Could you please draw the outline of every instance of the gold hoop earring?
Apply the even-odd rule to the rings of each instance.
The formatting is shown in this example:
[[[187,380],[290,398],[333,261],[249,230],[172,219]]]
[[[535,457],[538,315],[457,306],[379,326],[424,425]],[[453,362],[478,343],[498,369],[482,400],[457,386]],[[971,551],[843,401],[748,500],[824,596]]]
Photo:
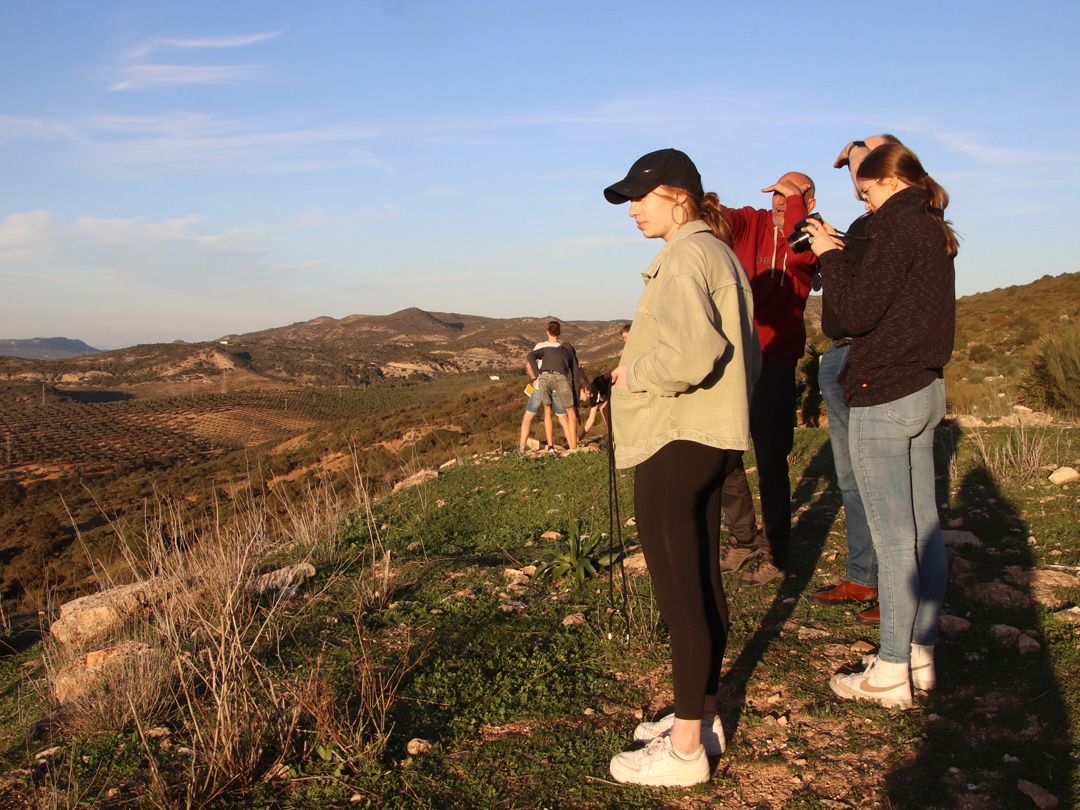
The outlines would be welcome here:
[[[681,221],[678,220],[675,215],[676,210],[680,210],[684,212],[685,217],[685,211],[684,206],[680,205],[677,203],[672,205],[671,213],[671,217],[674,223],[679,226],[685,224],[686,220],[685,218]]]

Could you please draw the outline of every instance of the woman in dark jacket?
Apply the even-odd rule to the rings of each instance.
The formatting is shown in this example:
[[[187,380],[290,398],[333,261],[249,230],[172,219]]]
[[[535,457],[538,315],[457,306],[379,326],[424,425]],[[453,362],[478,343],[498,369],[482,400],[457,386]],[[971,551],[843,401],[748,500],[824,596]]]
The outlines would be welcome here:
[[[829,224],[812,222],[807,227],[813,251],[820,257],[825,295],[845,330],[853,336],[847,363],[839,378],[849,410],[849,448],[879,564],[878,593],[881,611],[881,647],[863,672],[833,676],[829,685],[840,697],[875,701],[887,707],[908,708],[912,703],[912,687],[930,689],[937,683],[932,655],[947,578],[947,559],[934,495],[933,430],[945,414],[943,367],[951,357],[955,326],[954,258],[957,250],[957,238],[943,216],[949,195],[926,172],[915,154],[900,144],[886,143],[873,150],[857,169],[857,189],[873,215],[866,229],[871,242],[861,260],[845,250]]]

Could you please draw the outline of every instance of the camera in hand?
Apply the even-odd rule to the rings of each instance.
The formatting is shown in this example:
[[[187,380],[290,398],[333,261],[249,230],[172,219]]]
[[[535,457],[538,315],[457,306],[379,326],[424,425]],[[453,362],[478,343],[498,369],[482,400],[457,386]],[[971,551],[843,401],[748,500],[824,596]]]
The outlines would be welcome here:
[[[810,250],[811,246],[811,235],[803,230],[807,225],[810,219],[814,219],[820,222],[824,221],[819,213],[810,213],[796,224],[793,231],[787,238],[788,243],[792,251],[797,254]]]

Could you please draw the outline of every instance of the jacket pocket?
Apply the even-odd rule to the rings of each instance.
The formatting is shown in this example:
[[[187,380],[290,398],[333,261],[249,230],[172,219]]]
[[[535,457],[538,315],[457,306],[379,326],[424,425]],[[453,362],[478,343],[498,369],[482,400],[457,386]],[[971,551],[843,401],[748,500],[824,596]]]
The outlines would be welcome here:
[[[616,447],[628,452],[631,448],[642,448],[646,445],[651,415],[650,395],[646,392],[631,392],[624,388],[612,388],[611,395],[613,431]]]

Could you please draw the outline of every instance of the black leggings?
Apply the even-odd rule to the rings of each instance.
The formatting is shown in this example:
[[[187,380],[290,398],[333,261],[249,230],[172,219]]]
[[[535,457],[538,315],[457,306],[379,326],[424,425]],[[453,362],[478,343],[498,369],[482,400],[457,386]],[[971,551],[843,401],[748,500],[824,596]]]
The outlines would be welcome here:
[[[721,527],[720,495],[725,479],[740,466],[741,451],[719,449],[689,441],[673,441],[637,466],[635,476],[635,515],[641,543],[652,580],[655,599],[670,632],[676,718],[689,720],[700,719],[705,695],[716,695],[728,631],[728,611],[719,568],[719,542]]]

